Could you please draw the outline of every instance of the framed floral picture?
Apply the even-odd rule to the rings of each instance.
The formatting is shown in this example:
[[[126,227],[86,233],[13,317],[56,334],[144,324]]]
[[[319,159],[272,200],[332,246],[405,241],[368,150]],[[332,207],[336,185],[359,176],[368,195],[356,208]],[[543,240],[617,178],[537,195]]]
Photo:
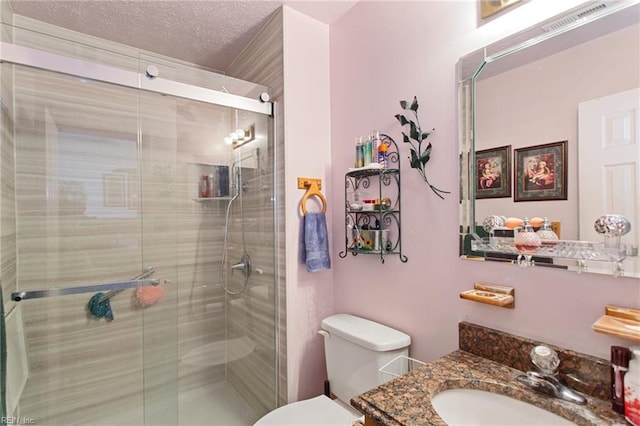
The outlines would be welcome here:
[[[515,174],[514,172],[515,190],[514,201],[567,200],[567,140],[552,143],[521,148],[514,150]]]
[[[477,151],[475,152],[475,160],[476,180],[475,184],[476,190],[476,199],[495,198],[511,197],[512,193],[511,174],[511,145],[495,148]]]

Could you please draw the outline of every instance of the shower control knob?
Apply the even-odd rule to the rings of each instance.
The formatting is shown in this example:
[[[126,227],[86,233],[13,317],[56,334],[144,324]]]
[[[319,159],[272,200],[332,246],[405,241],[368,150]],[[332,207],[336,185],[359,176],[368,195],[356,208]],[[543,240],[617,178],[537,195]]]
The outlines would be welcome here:
[[[153,65],[149,65],[146,69],[146,76],[151,79],[158,77],[159,73],[159,70],[157,66]]]

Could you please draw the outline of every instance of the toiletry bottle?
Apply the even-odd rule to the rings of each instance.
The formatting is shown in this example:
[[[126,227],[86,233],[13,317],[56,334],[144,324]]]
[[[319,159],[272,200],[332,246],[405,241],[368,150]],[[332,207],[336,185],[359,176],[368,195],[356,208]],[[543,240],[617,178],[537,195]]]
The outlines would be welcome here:
[[[209,192],[208,197],[214,197],[219,195],[216,190],[216,186],[215,178],[213,174],[209,174],[207,179],[208,183]]]
[[[388,166],[387,150],[388,150],[387,144],[383,143],[381,143],[378,150],[378,162],[382,168],[387,168]]]
[[[208,198],[210,193],[209,182],[208,175],[202,175],[200,182],[200,186],[199,195],[200,198]]]
[[[547,217],[545,217],[542,227],[536,232],[540,238],[542,246],[550,246],[558,244],[558,237],[555,233],[551,228],[550,223]]]
[[[362,140],[362,137],[357,137],[356,140],[356,155],[355,168],[359,168],[364,166],[364,148]]]
[[[380,134],[379,131],[375,130],[372,133],[372,163],[379,163],[379,148],[381,144]]]
[[[373,159],[372,146],[373,143],[371,137],[370,135],[364,143],[364,166],[368,166],[372,163]]]
[[[623,383],[624,377],[628,369],[630,356],[630,352],[626,347],[616,346],[611,346],[611,393],[612,409],[620,414],[624,414],[624,390]]]
[[[629,363],[629,367],[627,373],[624,377],[624,409],[625,419],[634,426],[640,426],[640,346],[634,346],[629,348],[632,354]]]

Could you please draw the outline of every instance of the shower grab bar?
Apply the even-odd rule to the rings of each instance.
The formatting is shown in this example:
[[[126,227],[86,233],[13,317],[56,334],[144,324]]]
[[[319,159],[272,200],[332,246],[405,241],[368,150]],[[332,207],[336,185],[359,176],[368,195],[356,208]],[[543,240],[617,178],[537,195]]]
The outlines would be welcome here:
[[[33,299],[57,296],[62,296],[102,291],[107,291],[150,286],[157,286],[161,281],[157,279],[142,279],[140,280],[135,280],[95,284],[83,286],[58,289],[37,290],[31,291],[15,292],[11,294],[11,299],[17,302],[28,299]]]

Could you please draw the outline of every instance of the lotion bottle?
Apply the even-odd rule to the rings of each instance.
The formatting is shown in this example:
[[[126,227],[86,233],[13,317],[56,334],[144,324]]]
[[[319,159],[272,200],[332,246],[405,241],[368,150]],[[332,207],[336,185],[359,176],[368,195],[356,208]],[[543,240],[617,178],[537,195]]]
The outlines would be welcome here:
[[[536,232],[540,238],[542,246],[552,246],[558,244],[558,237],[552,229],[550,225],[549,219],[545,216],[542,227]]]
[[[624,411],[626,420],[631,424],[635,426],[640,426],[640,346],[634,346],[628,349],[630,349],[632,356],[629,362],[629,367],[627,373],[624,377]]]

